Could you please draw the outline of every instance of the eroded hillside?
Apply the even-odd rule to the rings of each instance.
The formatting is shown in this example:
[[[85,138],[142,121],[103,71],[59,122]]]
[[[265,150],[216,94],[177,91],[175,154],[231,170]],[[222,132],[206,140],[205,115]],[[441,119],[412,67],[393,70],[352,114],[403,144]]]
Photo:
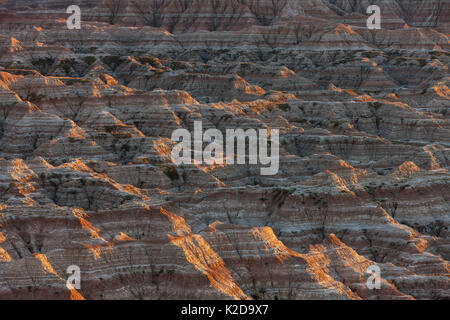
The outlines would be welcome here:
[[[397,0],[378,1],[382,11],[382,30],[367,30],[365,8],[376,1],[344,0],[313,1],[301,0],[260,1],[246,0],[101,0],[15,1],[0,2],[0,299],[450,299],[450,191],[449,44],[450,2],[442,0],[415,1]],[[280,129],[280,169],[276,176],[262,176],[257,165],[173,165],[171,132],[181,127],[191,130],[198,119],[206,129]],[[65,9],[75,3],[82,9],[82,30],[67,30]],[[66,268],[72,264],[81,268],[81,290],[66,288]],[[382,289],[367,289],[368,266],[381,267]]]

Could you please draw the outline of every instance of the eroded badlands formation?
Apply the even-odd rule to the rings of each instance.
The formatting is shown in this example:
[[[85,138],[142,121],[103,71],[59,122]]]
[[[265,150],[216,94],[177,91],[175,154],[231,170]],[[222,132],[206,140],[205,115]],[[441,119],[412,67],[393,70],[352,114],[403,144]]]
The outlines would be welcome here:
[[[39,1],[10,0],[0,3],[0,299],[426,299],[450,299],[450,183],[449,52],[450,2],[446,0],[407,1],[319,0],[256,1],[248,0],[171,0]],[[236,128],[280,128],[280,170],[276,176],[260,176],[260,165],[220,166],[196,165],[174,166],[170,158],[172,132],[178,128],[192,129],[195,120],[202,120],[205,128],[229,129]],[[382,8],[382,30],[367,30],[365,8],[374,3]],[[77,3],[82,9],[82,30],[67,30],[65,8]],[[72,264],[81,268],[81,290],[66,288],[66,268]],[[376,264],[381,268],[382,289],[368,290],[366,268]]]

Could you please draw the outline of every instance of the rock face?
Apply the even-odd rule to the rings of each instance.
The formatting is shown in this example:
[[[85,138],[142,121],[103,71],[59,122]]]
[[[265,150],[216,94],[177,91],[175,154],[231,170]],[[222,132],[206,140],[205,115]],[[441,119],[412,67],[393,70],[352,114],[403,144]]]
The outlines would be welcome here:
[[[450,299],[450,117],[449,37],[450,2],[442,0],[412,1],[309,0],[269,1],[236,0],[36,1],[10,0],[0,3],[0,299]],[[174,165],[171,158],[173,131],[182,127],[191,131],[199,119],[205,129],[280,129],[280,170],[275,176],[261,176],[259,165]],[[366,29],[366,7],[378,2],[382,10],[382,30]],[[67,30],[65,9],[75,3],[82,9],[82,30]],[[81,269],[81,289],[66,287],[67,267],[75,265]],[[367,287],[369,266],[379,266],[381,288],[372,290]]]

